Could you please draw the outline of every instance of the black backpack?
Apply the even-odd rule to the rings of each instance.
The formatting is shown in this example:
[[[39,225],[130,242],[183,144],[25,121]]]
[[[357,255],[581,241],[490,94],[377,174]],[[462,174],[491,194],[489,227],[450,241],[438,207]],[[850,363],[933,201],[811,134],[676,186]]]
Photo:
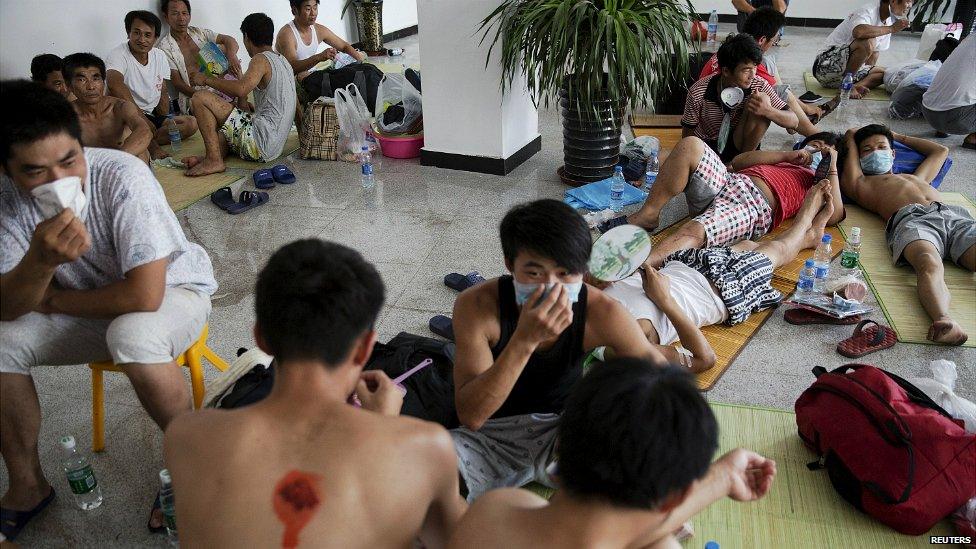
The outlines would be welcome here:
[[[326,97],[334,97],[335,90],[344,88],[350,84],[354,84],[363,98],[371,114],[374,114],[378,85],[384,74],[381,70],[372,64],[364,63],[353,63],[338,69],[328,69],[312,72],[302,82],[303,88],[311,98]]]
[[[944,63],[949,56],[961,42],[953,36],[948,34],[936,42],[935,48],[930,56],[929,61],[938,60]]]

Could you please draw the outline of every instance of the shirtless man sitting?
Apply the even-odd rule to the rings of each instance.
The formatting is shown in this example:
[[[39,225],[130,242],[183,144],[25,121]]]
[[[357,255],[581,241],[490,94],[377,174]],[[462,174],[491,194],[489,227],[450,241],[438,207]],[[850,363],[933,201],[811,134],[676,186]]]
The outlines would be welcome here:
[[[722,323],[733,325],[743,322],[753,313],[778,305],[783,296],[770,285],[775,269],[794,260],[801,250],[815,247],[820,241],[827,223],[834,213],[830,181],[823,180],[809,191],[791,226],[773,240],[760,242],[744,241],[732,246],[682,250],[667,257],[659,270],[648,265],[630,277],[606,286],[604,293],[624,305],[636,319],[650,342],[673,363],[688,366],[694,373],[706,370],[715,364],[715,353],[699,329],[705,326]],[[684,350],[670,346],[679,340]]]
[[[66,57],[63,62],[63,70],[69,89],[76,98],[72,104],[78,114],[82,132],[82,141],[86,146],[116,149],[126,152],[138,157],[148,164],[150,160],[148,148],[153,135],[138,108],[132,103],[105,94],[105,65],[101,59],[91,53],[76,53]]]
[[[180,541],[183,546],[215,547],[325,545],[333,547],[408,547],[419,536],[426,547],[441,547],[466,506],[458,494],[455,455],[447,432],[436,424],[398,416],[403,395],[381,371],[362,372],[376,342],[375,322],[384,300],[384,285],[376,269],[352,249],[318,240],[301,240],[279,249],[258,276],[255,294],[255,339],[261,349],[275,356],[276,371],[273,389],[264,400],[244,408],[230,410],[208,409],[176,418],[165,433],[165,459],[174,483]],[[361,409],[347,403],[354,392],[362,404]]]
[[[776,475],[776,462],[748,450],[736,449],[711,462],[718,445],[718,422],[691,375],[677,367],[660,368],[637,359],[619,359],[593,366],[569,396],[558,431],[560,453],[555,475],[559,488],[549,501],[524,489],[496,489],[476,501],[459,523],[450,541],[449,548],[509,549],[614,547],[669,548],[680,547],[671,533],[685,521],[715,501],[727,497],[742,502],[760,499],[770,491]]]
[[[549,484],[546,468],[553,456],[557,421],[570,390],[582,375],[582,362],[589,351],[602,346],[610,347],[617,355],[646,358],[662,364],[667,361],[651,347],[634,320],[621,305],[582,281],[592,247],[590,231],[581,216],[564,202],[545,199],[516,206],[503,217],[499,231],[506,267],[511,274],[484,282],[461,293],[454,306],[454,322],[457,350],[454,372],[456,408],[462,427],[451,431],[458,454],[458,466],[470,501],[493,488],[522,485],[534,480]]]
[[[969,337],[949,315],[950,294],[944,280],[943,258],[947,257],[965,269],[976,270],[976,222],[966,208],[940,203],[941,193],[930,185],[940,170],[948,154],[947,147],[922,139],[893,133],[886,126],[873,124],[846,133],[844,145],[847,149],[841,181],[843,192],[860,206],[877,214],[887,222],[886,231],[887,243],[896,264],[910,264],[917,272],[917,291],[920,302],[933,322],[928,333],[928,340],[949,345],[962,345]],[[895,152],[891,147],[896,140],[923,154],[925,158],[913,174],[893,174],[892,169]]]
[[[697,137],[687,137],[681,140],[665,161],[647,199],[639,210],[630,216],[615,218],[601,226],[601,231],[626,222],[651,230],[657,229],[660,211],[671,198],[684,191],[692,219],[654,248],[650,260],[651,266],[660,267],[665,259],[676,251],[692,248],[728,246],[744,240],[757,239],[795,215],[802,203],[806,193],[814,184],[815,169],[824,167],[819,164],[828,155],[830,164],[826,174],[831,183],[830,191],[834,208],[828,224],[833,226],[844,218],[844,211],[836,167],[837,155],[833,149],[837,139],[835,134],[825,132],[807,137],[800,150],[778,151],[751,151],[737,155],[732,162],[733,172],[729,171],[716,153]]]

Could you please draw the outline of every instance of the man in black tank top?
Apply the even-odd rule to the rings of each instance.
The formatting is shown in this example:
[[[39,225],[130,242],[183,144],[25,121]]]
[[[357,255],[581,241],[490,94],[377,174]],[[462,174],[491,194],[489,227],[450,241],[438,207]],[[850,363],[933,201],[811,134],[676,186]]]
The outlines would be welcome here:
[[[534,480],[551,486],[546,470],[553,457],[555,428],[569,393],[582,374],[582,362],[588,352],[596,347],[609,346],[617,356],[641,357],[663,365],[664,357],[650,345],[637,323],[621,305],[582,280],[593,243],[587,225],[577,211],[557,200],[541,200],[514,207],[501,222],[500,236],[508,274],[464,291],[455,303],[453,324],[456,336],[455,397],[459,420],[464,427],[451,431],[459,457],[459,467],[470,501],[491,488],[523,485]]]

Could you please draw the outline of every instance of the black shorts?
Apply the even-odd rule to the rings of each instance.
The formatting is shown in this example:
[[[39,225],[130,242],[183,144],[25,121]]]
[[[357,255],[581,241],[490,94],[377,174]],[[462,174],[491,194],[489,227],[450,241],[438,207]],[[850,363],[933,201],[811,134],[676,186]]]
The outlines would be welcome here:
[[[159,115],[155,113],[148,113],[144,112],[144,114],[147,118],[153,125],[156,129],[160,129],[165,121],[166,121],[167,117],[163,115]]]
[[[717,141],[710,140],[705,142],[707,146],[718,153],[721,160],[725,165],[729,165],[736,156],[742,152],[735,146],[733,137],[730,130],[730,134],[723,151],[719,153],[717,149],[718,149]]]

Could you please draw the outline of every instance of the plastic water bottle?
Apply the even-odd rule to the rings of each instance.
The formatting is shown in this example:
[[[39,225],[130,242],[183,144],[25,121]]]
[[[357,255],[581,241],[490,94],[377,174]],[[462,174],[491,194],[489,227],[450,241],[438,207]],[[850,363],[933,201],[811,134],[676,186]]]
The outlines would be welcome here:
[[[87,456],[77,451],[74,436],[68,435],[60,438],[60,443],[65,453],[63,465],[71,491],[78,507],[84,510],[91,510],[96,508],[103,502],[102,494],[94,473]]]
[[[643,191],[650,192],[651,188],[656,180],[660,168],[658,157],[656,152],[652,152],[647,162],[646,172],[645,177]]]
[[[704,549],[720,549],[720,546],[718,542],[711,540],[705,543]]]
[[[172,486],[172,481],[168,469],[162,469],[159,473],[160,485],[160,500],[162,513],[169,543],[173,546],[178,546],[178,537],[176,521],[175,496]]]
[[[824,234],[821,241],[816,250],[814,256],[815,269],[814,288],[814,293],[824,293],[826,290],[826,286],[829,276],[830,264],[832,256],[831,243],[831,236],[828,234]]]
[[[853,227],[849,238],[842,252],[840,261],[844,275],[857,267],[860,254],[860,227]]]
[[[178,126],[175,120],[174,114],[171,111],[167,116],[165,124],[171,145],[171,154],[175,157],[181,150],[181,134]]]
[[[623,208],[623,194],[627,183],[623,176],[623,170],[622,166],[615,166],[614,173],[610,188],[610,195],[609,208],[615,212],[620,212]]]
[[[796,287],[795,298],[800,300],[811,297],[814,293],[815,267],[815,263],[813,259],[807,259],[804,264],[804,266],[799,275],[799,279]]]
[[[718,17],[717,10],[713,9],[710,14],[707,26],[707,47],[714,47],[717,40],[718,24]]]
[[[362,188],[370,188],[375,184],[374,173],[374,167],[372,161],[372,156],[368,148],[365,144],[361,149],[360,155],[361,179]]]
[[[847,71],[844,75],[840,88],[841,106],[850,99],[850,95],[853,88],[853,74]]]

